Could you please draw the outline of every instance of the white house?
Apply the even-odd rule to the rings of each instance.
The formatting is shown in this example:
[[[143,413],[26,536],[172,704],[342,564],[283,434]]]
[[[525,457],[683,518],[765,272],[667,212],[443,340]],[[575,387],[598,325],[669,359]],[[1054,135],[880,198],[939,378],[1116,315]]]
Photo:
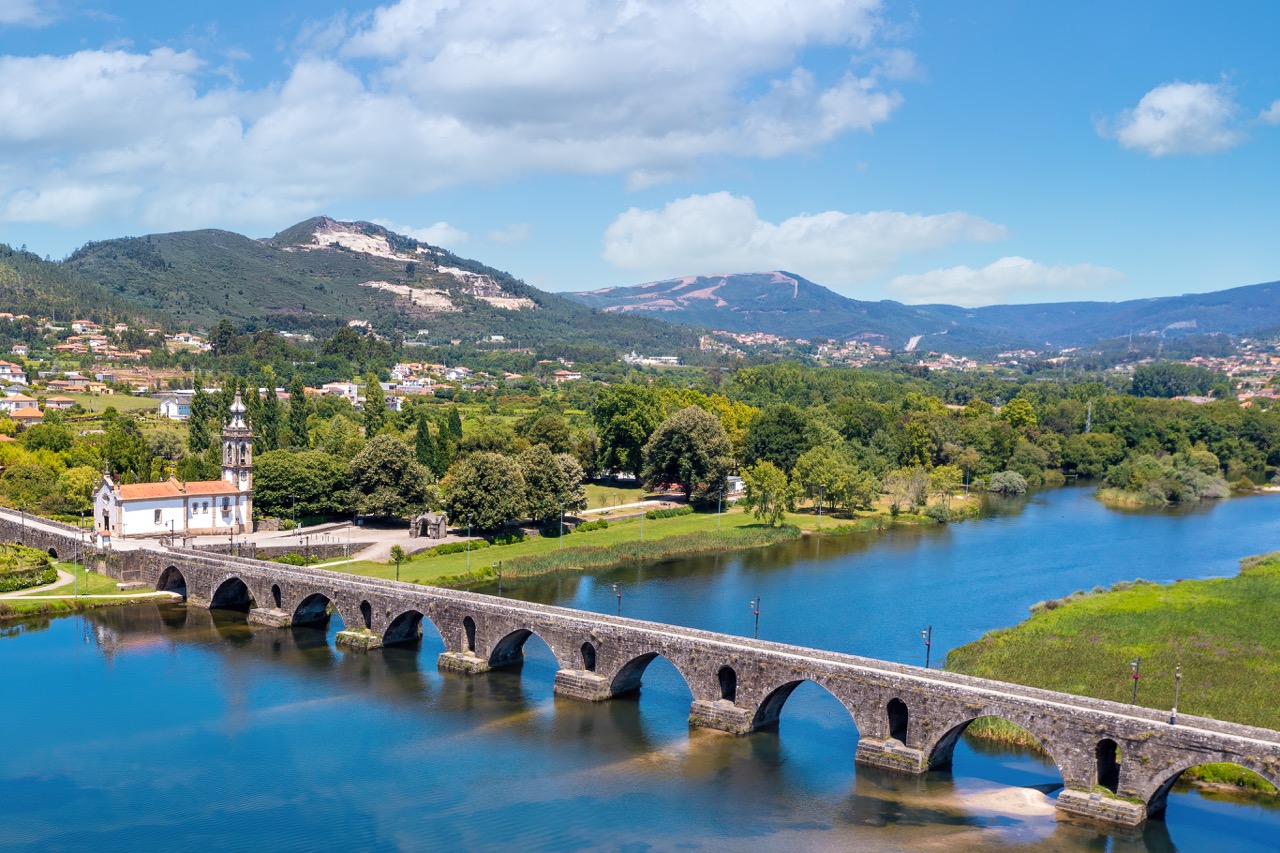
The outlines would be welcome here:
[[[173,420],[189,420],[191,402],[194,396],[194,390],[177,390],[164,396],[159,405],[159,413],[161,417]]]
[[[120,484],[106,476],[95,495],[94,528],[98,533],[124,538],[182,533],[199,535],[216,534],[226,535],[252,531],[252,433],[244,420],[245,407],[238,394],[231,409],[232,419],[222,434],[223,452],[221,480],[182,482],[173,478],[161,483]]]

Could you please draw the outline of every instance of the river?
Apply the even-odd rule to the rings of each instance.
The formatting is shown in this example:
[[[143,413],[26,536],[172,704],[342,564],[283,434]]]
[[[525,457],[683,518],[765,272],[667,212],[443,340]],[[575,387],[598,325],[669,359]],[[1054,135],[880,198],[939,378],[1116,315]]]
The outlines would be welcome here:
[[[839,703],[815,685],[804,684],[787,703],[779,729],[738,738],[686,727],[689,691],[661,657],[647,670],[641,696],[594,705],[553,697],[554,663],[546,646],[531,638],[522,669],[471,678],[438,672],[439,637],[429,632],[419,649],[386,649],[365,656],[334,649],[334,630],[249,628],[241,615],[151,604],[7,626],[0,635],[0,672],[7,729],[0,773],[0,849],[125,850],[167,848],[306,850],[337,846],[353,849],[731,850],[1273,850],[1280,833],[1280,808],[1186,792],[1172,795],[1167,817],[1131,834],[1055,818],[1051,799],[1060,779],[1052,765],[1026,752],[962,742],[952,768],[915,779],[854,767],[857,731]],[[760,596],[760,637],[923,664],[922,628],[934,626],[933,665],[951,648],[1022,619],[1035,601],[1139,576],[1158,581],[1234,574],[1241,556],[1280,548],[1280,497],[1238,498],[1179,512],[1122,512],[1102,507],[1081,487],[992,504],[984,518],[960,524],[797,542],[762,551],[656,564],[594,577],[563,577],[507,586],[503,594],[611,613],[619,583],[623,614],[750,636],[755,624],[748,602]]]

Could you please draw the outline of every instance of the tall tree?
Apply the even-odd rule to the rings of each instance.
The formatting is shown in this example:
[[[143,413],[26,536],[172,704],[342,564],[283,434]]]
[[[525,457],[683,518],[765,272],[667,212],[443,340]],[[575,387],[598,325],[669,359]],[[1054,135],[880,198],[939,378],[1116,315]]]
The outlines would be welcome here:
[[[431,435],[429,427],[429,417],[425,407],[419,406],[417,411],[414,453],[416,460],[434,474],[436,473],[436,456],[435,443]]]
[[[264,387],[263,396],[258,411],[257,421],[254,425],[255,445],[260,452],[264,452],[279,449],[280,445],[282,416],[280,403],[276,390],[276,375],[269,365],[263,368],[261,379]]]
[[[305,450],[309,448],[310,442],[308,426],[308,404],[305,393],[305,387],[300,375],[295,374],[289,386],[288,435],[290,447],[296,450]]]
[[[366,437],[371,439],[380,432],[386,420],[386,399],[385,394],[376,376],[372,373],[367,375],[365,385],[364,421]]]
[[[751,421],[746,431],[743,455],[748,464],[764,461],[770,462],[787,474],[792,470],[801,454],[809,447],[807,420],[800,410],[789,404],[780,404],[766,409]]]
[[[456,440],[460,440],[463,436],[463,431],[462,422],[456,405],[450,405],[448,411],[448,416],[447,424],[449,434]]]
[[[786,511],[793,501],[792,491],[785,472],[773,463],[765,460],[743,469],[743,477],[746,489],[743,504],[753,512],[754,516],[770,525],[777,525],[785,516]]]
[[[663,420],[663,407],[656,393],[648,385],[624,384],[604,389],[598,396],[593,414],[600,445],[601,467],[640,476],[643,468],[643,447]]]
[[[652,487],[668,483],[678,483],[686,498],[692,497],[695,487],[701,486],[704,492],[713,495],[717,494],[731,465],[732,445],[721,422],[715,415],[696,406],[690,406],[676,412],[660,424],[643,448],[643,466],[642,477],[646,485]]]
[[[191,452],[197,454],[204,452],[211,445],[210,422],[214,413],[214,404],[212,398],[204,389],[202,380],[198,374],[193,379],[193,395],[190,405],[188,423],[188,447]]]
[[[564,469],[546,445],[537,444],[522,453],[519,460],[525,484],[525,513],[531,518],[546,523],[556,518],[562,509],[574,509],[563,505],[569,494],[569,485]]]
[[[349,467],[350,479],[358,510],[364,514],[403,517],[424,510],[430,502],[430,476],[424,467],[417,463],[407,445],[398,438],[388,435],[379,435],[370,439],[365,447],[351,462]]]
[[[470,524],[480,530],[494,530],[513,520],[523,517],[525,510],[525,483],[523,473],[517,460],[493,452],[477,452],[464,457],[451,467],[443,483],[445,508],[454,524]]]

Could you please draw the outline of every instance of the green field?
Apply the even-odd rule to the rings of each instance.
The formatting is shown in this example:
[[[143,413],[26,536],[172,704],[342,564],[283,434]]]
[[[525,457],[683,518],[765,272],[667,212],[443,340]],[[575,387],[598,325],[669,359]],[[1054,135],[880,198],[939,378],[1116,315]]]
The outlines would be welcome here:
[[[159,400],[148,396],[142,397],[123,394],[118,394],[99,396],[88,394],[73,394],[58,395],[50,393],[49,396],[66,396],[77,401],[87,412],[99,414],[109,407],[113,407],[120,412],[135,412],[147,410],[158,410]]]
[[[638,487],[606,486],[588,483],[585,487],[588,503],[588,509],[596,509],[604,507],[614,507],[624,504],[633,503],[643,500],[647,493],[645,489]]]
[[[1131,661],[1141,656],[1138,705],[1167,711],[1174,705],[1175,667],[1180,665],[1182,676],[1178,712],[1276,729],[1280,727],[1280,708],[1275,701],[1275,685],[1280,682],[1280,557],[1279,553],[1243,560],[1241,573],[1237,577],[1159,585],[1150,583],[1118,584],[1107,592],[1074,595],[1064,602],[1044,602],[1030,619],[1014,627],[995,631],[948,654],[946,668],[957,672],[1125,703],[1132,699]],[[1257,777],[1249,780],[1237,769],[1225,777],[1218,765],[1205,765],[1209,769],[1196,775],[1213,782],[1272,788]]]

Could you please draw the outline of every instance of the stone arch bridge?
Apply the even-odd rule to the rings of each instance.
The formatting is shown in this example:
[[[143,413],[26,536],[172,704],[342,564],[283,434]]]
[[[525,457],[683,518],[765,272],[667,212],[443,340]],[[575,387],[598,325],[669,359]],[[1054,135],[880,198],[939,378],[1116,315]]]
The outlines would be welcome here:
[[[336,610],[345,626],[337,641],[358,650],[416,642],[428,622],[444,640],[439,666],[473,675],[522,662],[525,642],[536,634],[558,660],[555,692],[582,700],[604,701],[640,688],[648,664],[661,655],[681,674],[693,695],[689,723],[741,735],[776,724],[792,691],[808,680],[821,686],[845,705],[859,732],[857,762],[914,774],[947,765],[963,730],[978,717],[996,716],[1018,724],[1035,736],[1055,762],[1065,785],[1056,802],[1063,812],[1131,826],[1163,813],[1168,792],[1184,769],[1207,762],[1236,763],[1280,786],[1280,732],[1182,715],[1175,726],[1159,711],[861,657],[464,592],[245,559],[228,558],[157,546],[97,555],[98,569],[111,576],[183,595],[190,605],[246,610],[252,623],[277,627],[323,622]],[[27,544],[68,554],[76,547],[73,534],[28,522],[23,531]],[[17,524],[0,514],[0,539],[17,540]]]

